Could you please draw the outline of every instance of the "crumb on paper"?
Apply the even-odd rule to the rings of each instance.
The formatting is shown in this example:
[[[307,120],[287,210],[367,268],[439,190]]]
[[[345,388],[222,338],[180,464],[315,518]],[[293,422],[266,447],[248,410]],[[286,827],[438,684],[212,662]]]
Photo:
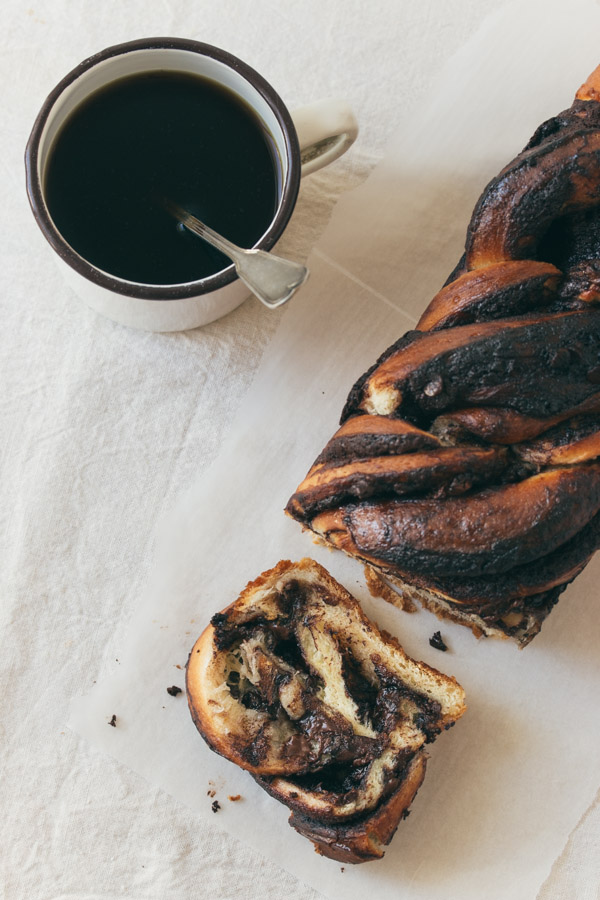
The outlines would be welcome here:
[[[373,597],[378,597],[408,613],[414,613],[418,608],[412,599],[406,593],[393,589],[371,566],[365,565],[364,572],[366,581],[369,592]]]
[[[207,796],[211,797],[211,798],[215,796],[216,794],[216,790],[214,789],[209,789],[207,792]]]
[[[441,636],[441,633],[438,629],[432,636],[429,640],[430,646],[443,652],[447,652],[448,648]]]
[[[168,694],[174,697],[181,693],[182,693],[182,689],[176,685],[172,685],[166,689]]]
[[[182,670],[183,667],[179,664],[175,664],[175,666],[173,666],[179,670]]]
[[[217,813],[221,808],[220,804],[218,800],[214,800],[211,806],[213,813]]]
[[[243,797],[239,794],[235,795],[229,795],[228,798],[229,801],[234,802],[240,801]]]
[[[112,714],[112,716],[108,724],[113,727],[116,727],[117,719],[116,714]]]
[[[341,872],[343,873],[345,871],[345,867],[342,866],[340,869]]]

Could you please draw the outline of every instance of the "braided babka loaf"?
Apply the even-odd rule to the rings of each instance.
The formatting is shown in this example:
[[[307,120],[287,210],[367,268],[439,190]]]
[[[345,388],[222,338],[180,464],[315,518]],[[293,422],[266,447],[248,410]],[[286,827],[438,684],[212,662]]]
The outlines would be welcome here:
[[[351,864],[381,858],[423,780],[427,756],[423,747],[443,729],[450,727],[464,712],[464,692],[455,680],[407,657],[396,640],[381,631],[365,617],[356,600],[317,563],[307,558],[295,564],[285,560],[248,585],[236,601],[214,617],[193,648],[188,661],[186,682],[189,707],[196,726],[211,748],[248,771],[266,791],[291,809],[290,824],[313,842],[318,853]]]
[[[287,512],[328,543],[370,564],[404,595],[418,599],[434,612],[470,626],[478,634],[513,637],[522,647],[532,639],[563,590],[586,565],[600,542],[600,179],[600,66],[579,90],[572,107],[540,126],[522,152],[486,186],[469,223],[464,255],[440,292],[434,297],[416,327],[391,346],[349,392],[339,428],[288,503]]]

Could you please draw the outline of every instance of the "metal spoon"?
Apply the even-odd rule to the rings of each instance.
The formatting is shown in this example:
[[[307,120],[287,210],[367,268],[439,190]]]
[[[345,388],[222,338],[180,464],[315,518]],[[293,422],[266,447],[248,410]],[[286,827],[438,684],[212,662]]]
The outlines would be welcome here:
[[[308,277],[309,271],[305,266],[261,250],[241,248],[219,234],[180,206],[171,202],[166,203],[167,208],[181,224],[229,257],[233,261],[238,276],[263,304],[271,308],[275,308],[287,302]]]

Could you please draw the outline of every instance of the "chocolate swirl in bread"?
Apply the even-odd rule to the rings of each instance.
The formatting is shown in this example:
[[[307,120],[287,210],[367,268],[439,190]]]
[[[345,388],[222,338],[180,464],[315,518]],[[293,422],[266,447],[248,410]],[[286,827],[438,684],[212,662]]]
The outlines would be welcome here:
[[[523,151],[486,186],[469,223],[464,255],[440,292],[434,297],[414,330],[403,336],[354,384],[342,413],[342,424],[287,504],[287,512],[327,542],[370,564],[401,590],[437,613],[472,627],[477,634],[513,637],[522,647],[533,638],[564,588],[584,567],[600,544],[600,123],[600,66],[580,89],[571,108],[540,126]]]
[[[267,792],[291,809],[290,825],[313,841],[319,853],[341,861],[355,863],[380,858],[423,781],[427,756],[423,745],[450,726],[464,713],[464,692],[455,680],[407,657],[398,643],[368,620],[354,599],[316,562],[307,558],[295,564],[284,560],[250,584],[230,607],[215,616],[190,653],[186,677],[188,700],[194,723],[211,748],[248,771]]]

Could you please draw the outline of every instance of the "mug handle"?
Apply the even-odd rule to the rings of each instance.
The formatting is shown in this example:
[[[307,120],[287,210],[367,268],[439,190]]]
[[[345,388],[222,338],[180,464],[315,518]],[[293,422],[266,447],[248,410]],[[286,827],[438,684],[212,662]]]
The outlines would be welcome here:
[[[326,99],[295,109],[291,114],[297,132],[301,154],[301,173],[302,177],[327,165],[342,155],[351,145],[358,135],[358,123],[351,109],[345,102],[332,99]]]

